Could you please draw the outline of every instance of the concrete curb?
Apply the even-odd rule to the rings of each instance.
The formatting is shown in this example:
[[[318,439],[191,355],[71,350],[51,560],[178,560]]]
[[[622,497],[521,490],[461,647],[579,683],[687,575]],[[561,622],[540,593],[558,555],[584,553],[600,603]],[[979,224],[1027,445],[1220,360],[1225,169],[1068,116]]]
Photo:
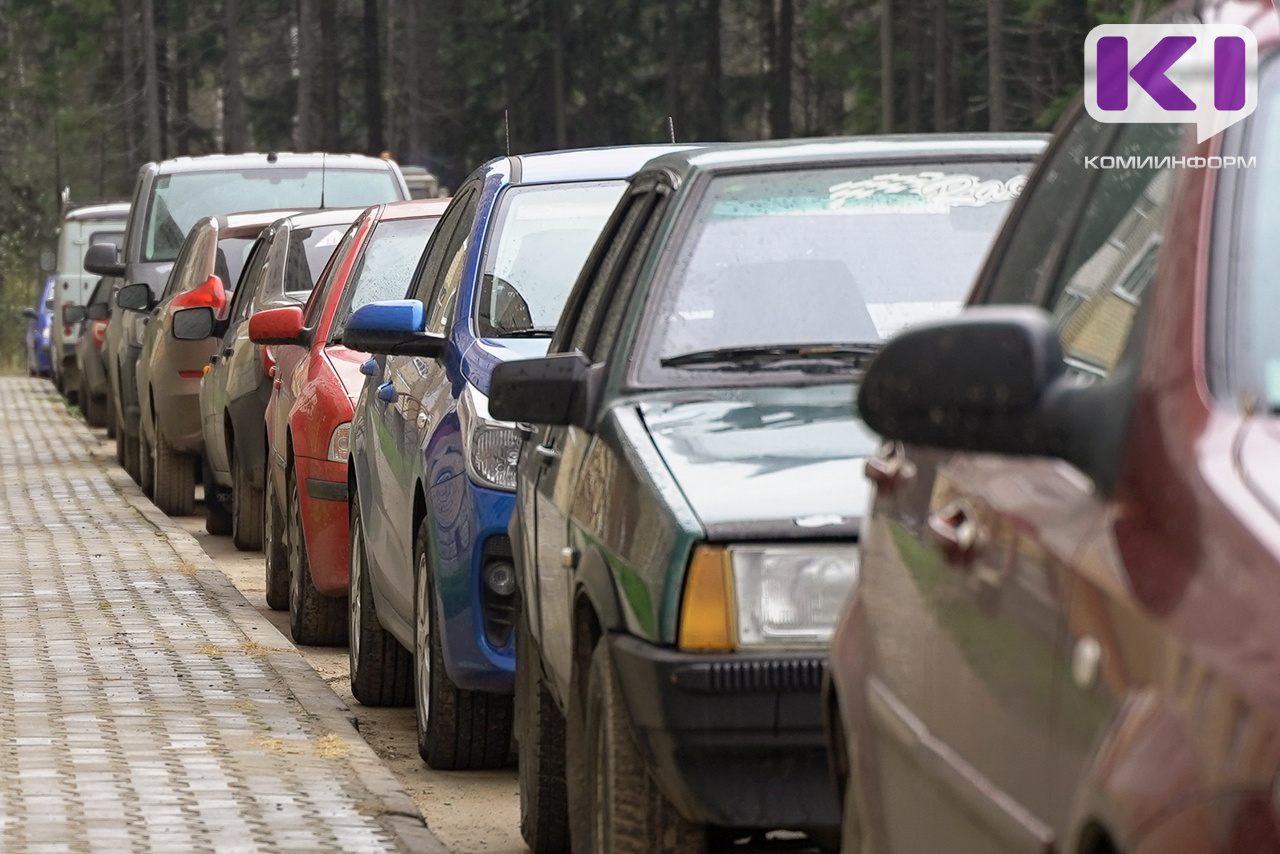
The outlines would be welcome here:
[[[376,802],[360,808],[377,816],[379,823],[393,833],[401,850],[426,854],[448,854],[448,850],[427,826],[417,806],[386,765],[358,733],[351,710],[270,621],[256,609],[216,566],[195,539],[150,502],[113,457],[100,451],[101,439],[86,425],[68,416],[69,421],[86,442],[86,446],[114,487],[133,508],[165,538],[178,556],[194,568],[197,581],[215,598],[247,638],[267,649],[266,661],[279,674],[303,709],[322,727],[342,740],[348,751],[348,761],[356,777]]]

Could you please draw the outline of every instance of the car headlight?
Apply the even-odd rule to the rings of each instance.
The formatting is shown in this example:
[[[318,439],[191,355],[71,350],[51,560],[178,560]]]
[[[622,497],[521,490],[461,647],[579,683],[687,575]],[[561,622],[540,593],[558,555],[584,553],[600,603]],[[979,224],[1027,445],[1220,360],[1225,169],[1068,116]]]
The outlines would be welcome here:
[[[679,645],[686,650],[727,651],[736,648],[788,648],[822,646],[829,642],[841,609],[858,576],[857,551],[850,545],[792,544],[768,545],[699,546],[695,551],[687,575],[680,622]]]
[[[336,427],[331,436],[328,451],[328,460],[336,462],[347,462],[349,457],[351,422],[344,422]]]
[[[523,437],[510,423],[492,420],[488,415],[487,398],[469,383],[459,400],[458,413],[465,444],[468,475],[473,481],[481,485],[507,491],[516,490],[516,469]]]

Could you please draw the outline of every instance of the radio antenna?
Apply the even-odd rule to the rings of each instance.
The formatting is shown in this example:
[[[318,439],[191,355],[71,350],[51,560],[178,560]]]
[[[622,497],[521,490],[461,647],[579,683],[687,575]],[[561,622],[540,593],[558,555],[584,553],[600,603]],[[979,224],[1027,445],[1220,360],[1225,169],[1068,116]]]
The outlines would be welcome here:
[[[671,144],[675,144],[676,140],[674,128],[674,122],[673,117],[669,115],[668,118],[668,123],[669,137]]]
[[[319,208],[324,210],[325,206],[325,189],[326,163],[327,153],[322,151],[322,165],[321,188]]]
[[[506,149],[506,154],[509,158],[511,155],[510,135],[509,114],[509,110],[504,107],[504,125]]]

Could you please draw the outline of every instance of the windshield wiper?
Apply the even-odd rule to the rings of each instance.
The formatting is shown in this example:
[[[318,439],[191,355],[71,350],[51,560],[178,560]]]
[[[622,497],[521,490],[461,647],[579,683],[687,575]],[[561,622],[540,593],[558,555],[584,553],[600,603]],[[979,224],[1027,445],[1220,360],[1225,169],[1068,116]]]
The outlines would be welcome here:
[[[554,328],[532,328],[509,330],[500,330],[500,334],[494,337],[501,338],[551,338],[554,334]]]
[[[664,358],[659,363],[664,367],[702,367],[718,369],[749,370],[786,368],[804,370],[822,370],[834,367],[860,369],[880,348],[880,343],[836,344],[765,345],[730,347],[695,351]]]

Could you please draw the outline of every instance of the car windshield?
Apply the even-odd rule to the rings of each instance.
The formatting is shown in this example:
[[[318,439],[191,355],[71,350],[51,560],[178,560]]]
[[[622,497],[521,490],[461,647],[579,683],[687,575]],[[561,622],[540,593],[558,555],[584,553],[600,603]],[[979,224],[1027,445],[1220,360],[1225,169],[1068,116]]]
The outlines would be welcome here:
[[[476,320],[481,338],[539,335],[550,336],[580,270],[626,186],[624,181],[517,186],[506,190],[498,215],[498,229],[487,248],[481,294],[476,306]]]
[[[343,304],[334,318],[329,337],[334,339],[341,334],[351,313],[363,306],[376,301],[403,299],[412,283],[413,275],[425,246],[438,222],[439,217],[381,221],[367,242],[357,267],[352,273],[344,289]]]
[[[713,178],[678,251],[660,303],[655,336],[642,363],[642,374],[654,380],[663,368],[697,369],[815,364],[861,366],[877,344],[905,326],[958,311],[997,228],[1024,184],[1029,162],[945,163],[866,168],[838,168],[734,175]]]
[[[196,222],[206,216],[256,210],[321,207],[322,194],[325,207],[363,207],[401,199],[400,190],[390,170],[347,170],[279,167],[226,172],[217,171],[182,173],[159,176],[147,214],[142,259],[153,262],[174,260],[187,233]]]

